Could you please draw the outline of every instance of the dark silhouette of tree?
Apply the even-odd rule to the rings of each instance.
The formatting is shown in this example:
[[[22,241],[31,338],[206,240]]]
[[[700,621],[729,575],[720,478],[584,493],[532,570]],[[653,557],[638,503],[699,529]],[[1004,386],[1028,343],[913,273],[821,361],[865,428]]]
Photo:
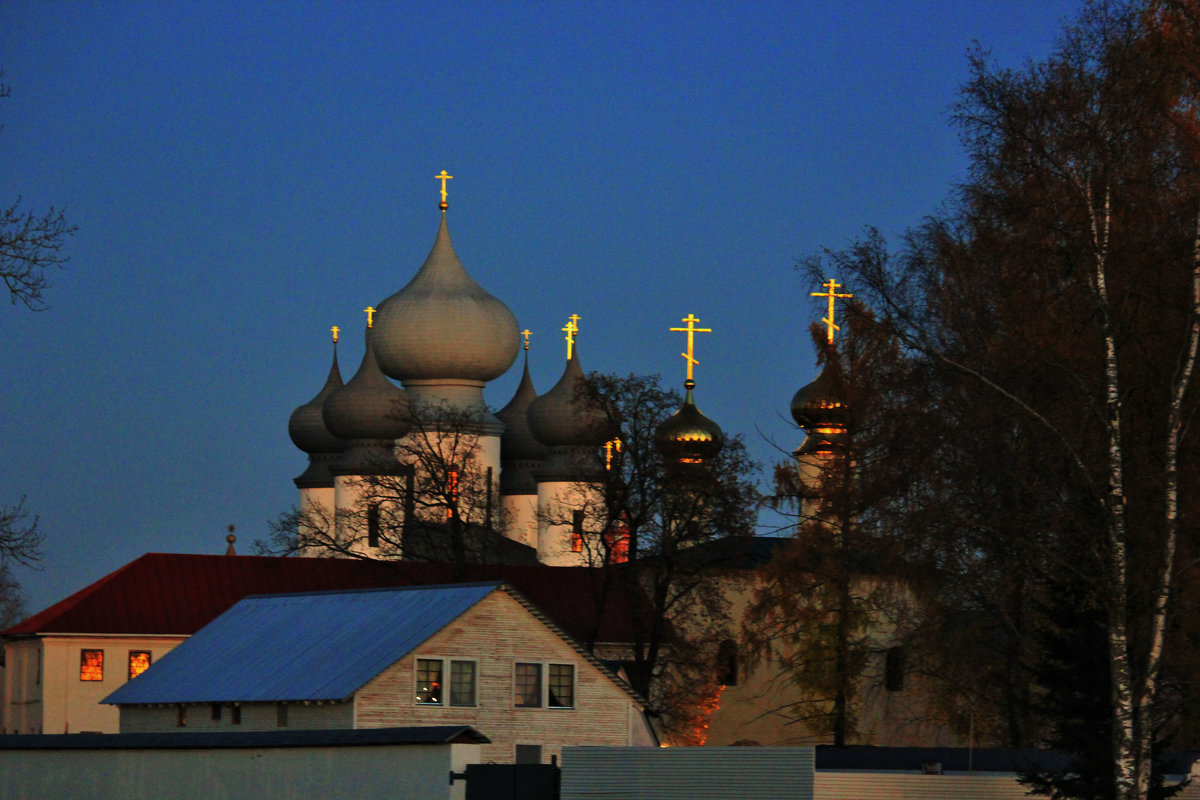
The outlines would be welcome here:
[[[939,520],[928,518],[927,556],[945,578],[969,583],[974,572],[989,577],[1010,599],[991,605],[1029,615],[1039,597],[1051,590],[1050,569],[1071,570],[1087,588],[1076,595],[1103,619],[1103,660],[1108,670],[1107,697],[1092,698],[1109,712],[1107,752],[1094,754],[1095,736],[1072,741],[1065,726],[1052,733],[1056,742],[1081,754],[1080,764],[1110,771],[1087,785],[1109,787],[1103,796],[1127,800],[1150,796],[1153,740],[1176,721],[1164,712],[1162,688],[1171,671],[1167,648],[1182,547],[1190,553],[1195,511],[1178,487],[1198,478],[1195,444],[1185,437],[1196,403],[1192,381],[1200,335],[1200,185],[1197,181],[1196,10],[1191,3],[1162,3],[1148,9],[1103,2],[1089,4],[1047,60],[1017,71],[997,68],[979,53],[956,113],[971,160],[971,177],[950,207],[912,232],[899,252],[890,253],[876,234],[827,259],[854,277],[855,293],[869,301],[884,328],[927,365],[937,393],[931,407],[951,426],[958,412],[1010,423],[991,438],[1012,437],[1021,456],[1008,465],[973,452],[956,433],[945,451],[982,478],[976,505],[994,500],[986,485],[1003,492],[1001,508],[1024,509],[1033,528],[1022,534],[991,514],[968,513],[969,523],[1014,534],[978,549]],[[1004,548],[1027,548],[1029,562],[1008,587],[1003,585]],[[1062,610],[1043,616],[1042,642]],[[955,490],[970,488],[970,478],[953,480]],[[945,473],[933,471],[922,478],[939,481]]]

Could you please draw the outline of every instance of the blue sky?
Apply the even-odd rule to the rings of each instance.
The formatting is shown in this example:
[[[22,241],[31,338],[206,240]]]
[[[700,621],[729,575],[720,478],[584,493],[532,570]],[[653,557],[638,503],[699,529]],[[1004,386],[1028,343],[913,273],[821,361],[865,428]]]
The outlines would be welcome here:
[[[288,415],[318,391],[328,368],[330,325],[342,327],[341,362],[347,379],[361,358],[363,310],[405,285],[430,250],[439,219],[437,171],[451,172],[449,223],[458,254],[472,275],[534,332],[530,366],[540,392],[557,381],[565,354],[560,330],[569,314],[580,314],[580,354],[586,370],[662,374],[668,383],[683,384],[682,335],[666,331],[692,312],[715,333],[697,337],[699,406],[767,463],[800,442],[786,411],[792,394],[815,375],[808,326],[824,312],[794,264],[823,247],[842,247],[872,224],[893,238],[937,207],[964,176],[965,161],[947,112],[967,74],[967,53],[976,40],[1007,67],[1044,56],[1078,1],[502,3],[69,3],[10,0],[0,5],[0,67],[13,95],[0,104],[0,203],[22,195],[29,209],[61,203],[79,228],[41,314],[0,303],[0,360],[5,374],[0,434],[0,505],[26,497],[46,536],[44,570],[18,570],[34,612],[147,551],[221,553],[228,524],[237,526],[240,553],[297,499],[292,480],[306,464],[286,435]],[[507,403],[519,377],[519,363],[484,392],[494,408]]]

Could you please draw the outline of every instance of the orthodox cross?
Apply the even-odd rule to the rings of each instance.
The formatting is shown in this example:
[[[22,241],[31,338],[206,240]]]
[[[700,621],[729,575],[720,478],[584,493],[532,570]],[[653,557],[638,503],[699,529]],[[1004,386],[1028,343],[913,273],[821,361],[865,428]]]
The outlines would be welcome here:
[[[821,320],[827,324],[827,335],[828,341],[831,345],[834,340],[834,332],[841,329],[834,321],[835,317],[835,298],[849,298],[854,296],[849,293],[837,293],[836,289],[842,287],[834,279],[830,279],[826,283],[821,285],[828,290],[822,293],[812,292],[811,297],[828,297],[828,317]]]
[[[694,383],[693,378],[693,366],[699,362],[694,358],[694,334],[698,332],[712,332],[712,329],[704,329],[695,327],[695,323],[700,321],[692,313],[688,316],[680,321],[687,323],[687,328],[670,328],[671,332],[687,332],[687,353],[680,353],[685,359],[687,363],[687,373],[686,378],[688,383]]]
[[[568,319],[567,325],[562,330],[567,333],[565,339],[567,343],[567,360],[570,361],[573,356],[573,348],[575,337],[579,330],[577,323],[581,318],[578,314],[573,314]]]
[[[373,328],[373,315],[378,311],[370,305],[364,311],[368,317],[368,328]]]
[[[441,201],[438,206],[444,211],[448,208],[447,196],[447,190],[446,181],[454,177],[450,175],[443,169],[440,174],[435,176],[435,179],[441,181],[441,191],[440,189]]]
[[[530,336],[532,332],[528,329],[521,332],[521,334],[524,338],[524,348],[527,352],[529,349],[529,342]]]
[[[333,343],[337,344],[338,340],[338,336],[340,329],[339,327],[335,325],[330,329],[332,333]]]
[[[605,443],[604,448],[606,455],[606,470],[611,470],[614,450],[618,454],[621,452],[622,442],[619,437],[614,437],[613,439]]]

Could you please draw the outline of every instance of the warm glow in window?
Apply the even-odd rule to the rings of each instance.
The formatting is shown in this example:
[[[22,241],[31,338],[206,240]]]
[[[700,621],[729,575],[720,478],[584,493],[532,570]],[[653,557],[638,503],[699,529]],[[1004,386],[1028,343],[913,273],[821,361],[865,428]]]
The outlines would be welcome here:
[[[572,533],[571,548],[573,552],[582,552],[583,548],[583,524],[584,512],[581,510],[574,510],[572,514]]]
[[[416,678],[416,702],[420,704],[442,704],[442,677],[443,663],[441,659],[417,659]]]
[[[128,676],[131,681],[151,666],[152,658],[150,651],[129,651]]]
[[[548,704],[550,708],[573,708],[575,704],[574,691],[574,666],[570,664],[550,664],[549,669],[549,676],[548,687],[549,691]]]
[[[103,681],[103,672],[104,650],[97,650],[86,649],[81,651],[80,681]]]
[[[447,483],[447,493],[450,505],[447,510],[447,520],[453,519],[454,508],[457,503],[459,487],[459,471],[456,469],[452,469],[448,472]]]
[[[515,706],[520,707],[529,707],[536,708],[542,706],[542,665],[535,663],[517,663],[515,667]]]

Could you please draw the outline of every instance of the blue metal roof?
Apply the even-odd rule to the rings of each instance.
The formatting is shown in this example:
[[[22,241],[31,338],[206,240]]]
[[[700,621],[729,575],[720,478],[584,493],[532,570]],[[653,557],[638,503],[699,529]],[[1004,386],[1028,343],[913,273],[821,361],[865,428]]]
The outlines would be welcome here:
[[[344,700],[500,586],[498,581],[478,584],[256,596],[246,597],[158,661],[151,668],[107,697],[102,703],[127,704]]]

